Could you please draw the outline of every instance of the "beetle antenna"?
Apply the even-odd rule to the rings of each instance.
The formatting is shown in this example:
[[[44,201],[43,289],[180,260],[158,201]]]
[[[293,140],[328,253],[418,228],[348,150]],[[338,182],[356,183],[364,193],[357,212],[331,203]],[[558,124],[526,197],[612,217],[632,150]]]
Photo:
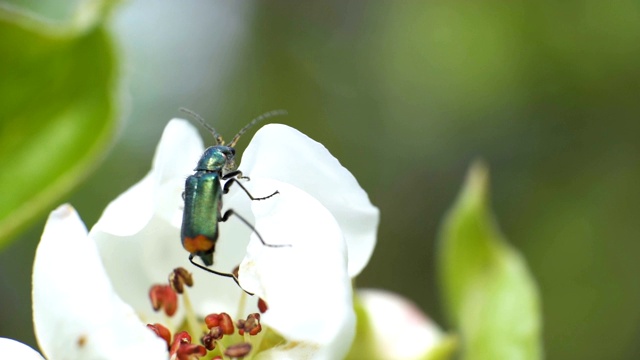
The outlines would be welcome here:
[[[259,122],[266,119],[277,116],[286,115],[289,113],[285,110],[273,110],[262,114],[255,118],[237,133],[228,146],[233,148],[242,135],[254,125]]]
[[[216,145],[224,145],[224,140],[223,140],[221,135],[217,133],[217,131],[211,126],[207,123],[205,121],[200,115],[191,110],[184,108],[180,107],[179,110],[191,116],[195,119],[212,134],[216,142]]]

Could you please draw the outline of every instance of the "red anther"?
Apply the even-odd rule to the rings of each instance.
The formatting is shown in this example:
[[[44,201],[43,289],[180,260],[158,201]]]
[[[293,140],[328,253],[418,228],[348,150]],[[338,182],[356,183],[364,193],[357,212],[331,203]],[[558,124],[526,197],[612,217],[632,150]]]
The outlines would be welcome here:
[[[234,327],[233,322],[231,318],[228,314],[223,312],[219,314],[210,314],[205,317],[205,323],[207,328],[211,329],[214,327],[219,326],[225,335],[229,335],[234,333]]]
[[[170,355],[178,354],[177,353],[177,352],[182,345],[187,344],[191,344],[191,337],[189,333],[185,331],[180,331],[182,332],[177,333],[174,335],[174,339],[170,349]]]
[[[197,359],[207,354],[207,349],[201,345],[193,344],[181,344],[178,349],[176,353],[176,360],[192,360]]]
[[[260,313],[253,313],[248,316],[246,320],[238,320],[237,325],[239,334],[243,336],[245,332],[253,336],[258,334],[261,330],[260,317]]]
[[[147,327],[152,330],[155,334],[164,340],[167,344],[167,349],[169,349],[171,344],[171,335],[169,330],[161,324],[156,323],[154,324],[147,324]]]
[[[192,274],[185,269],[181,267],[175,269],[170,273],[169,278],[169,284],[177,293],[182,294],[184,290],[184,285],[190,287],[193,285],[193,281]]]
[[[260,312],[260,313],[264,314],[268,309],[267,303],[261,298],[259,298],[258,301],[258,308]]]
[[[174,335],[174,343],[178,342],[179,343],[187,343],[187,344],[191,343],[192,339],[190,334],[186,331],[182,331],[177,333]]]
[[[248,355],[252,348],[250,343],[238,343],[240,344],[235,344],[228,347],[227,348],[224,353],[226,356],[234,358],[239,358]]]
[[[208,329],[210,329],[215,326],[218,326],[219,322],[219,314],[213,313],[208,315],[204,317],[205,325],[206,325]]]
[[[170,286],[166,285],[153,285],[149,291],[149,296],[154,310],[157,311],[162,308],[163,308],[166,315],[170,316],[174,315],[177,310],[178,304],[178,299],[177,294]]]

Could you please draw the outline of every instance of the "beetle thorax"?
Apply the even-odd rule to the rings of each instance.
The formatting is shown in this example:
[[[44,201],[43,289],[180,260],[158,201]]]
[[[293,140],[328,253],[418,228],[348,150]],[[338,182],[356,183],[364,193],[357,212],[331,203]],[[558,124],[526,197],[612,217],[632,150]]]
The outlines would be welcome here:
[[[218,145],[207,148],[201,157],[196,167],[195,171],[222,171],[223,169],[228,170],[233,169],[235,165],[234,160],[235,151],[232,147],[220,145]]]

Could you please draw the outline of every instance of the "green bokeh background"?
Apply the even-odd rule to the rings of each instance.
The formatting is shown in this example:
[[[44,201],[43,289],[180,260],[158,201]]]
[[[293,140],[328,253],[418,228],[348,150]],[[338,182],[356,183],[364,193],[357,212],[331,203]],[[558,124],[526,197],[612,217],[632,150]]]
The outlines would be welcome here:
[[[640,193],[640,5],[636,0],[602,1],[483,1],[313,2],[168,1],[134,0],[124,3],[113,16],[112,31],[122,57],[124,122],[105,162],[65,200],[74,204],[89,227],[97,220],[107,203],[145,175],[164,126],[184,106],[201,114],[228,138],[249,120],[264,111],[284,107],[291,115],[276,120],[297,128],[325,145],[358,179],[382,213],[377,249],[368,267],[358,279],[357,286],[385,288],[409,297],[446,329],[436,281],[434,244],[441,219],[454,200],[470,162],[481,156],[490,166],[493,207],[506,238],[524,254],[542,294],[545,352],[549,359],[632,359],[640,357],[640,286],[639,237]],[[0,335],[35,344],[30,309],[31,268],[44,217],[0,253]],[[63,19],[66,11],[43,9]],[[237,147],[242,150],[249,141],[247,137]],[[36,0],[24,2],[37,9]]]

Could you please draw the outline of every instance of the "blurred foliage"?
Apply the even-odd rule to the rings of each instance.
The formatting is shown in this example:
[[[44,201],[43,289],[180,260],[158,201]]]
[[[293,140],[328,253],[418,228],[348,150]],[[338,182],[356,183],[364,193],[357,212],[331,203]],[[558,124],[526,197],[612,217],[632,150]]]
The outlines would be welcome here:
[[[456,329],[460,330],[463,350],[463,359],[543,359],[541,337],[541,316],[539,299],[535,283],[519,253],[508,245],[498,230],[489,207],[489,174],[485,165],[477,161],[470,170],[463,188],[453,208],[446,217],[439,238],[438,254],[441,288],[440,294]]]
[[[98,157],[103,156],[114,126],[115,112],[113,101],[115,78],[115,64],[109,38],[102,26],[96,26],[83,32],[53,27],[27,18],[17,13],[2,11],[0,15],[0,95],[0,187],[2,194],[0,205],[0,247],[28,223],[41,216],[58,202],[94,165]]]
[[[72,22],[73,18],[76,16],[79,5],[83,1],[88,4],[88,1],[84,0],[68,0],[52,2],[36,0],[3,0],[2,5],[3,7],[15,10],[19,12],[27,12],[30,17],[38,17],[42,20],[64,26]],[[97,3],[99,1],[90,0]]]
[[[227,138],[256,114],[284,107],[291,115],[278,121],[295,127],[324,144],[353,173],[383,212],[378,245],[368,269],[358,278],[358,286],[381,287],[409,296],[446,329],[450,329],[439,303],[436,283],[435,240],[439,223],[453,202],[466,168],[480,154],[492,168],[493,208],[505,235],[522,253],[540,288],[545,356],[554,359],[630,359],[639,357],[640,285],[632,275],[640,272],[637,216],[640,212],[640,143],[637,139],[640,128],[640,5],[636,0],[595,1],[499,1],[307,2],[171,1],[131,0],[114,13],[112,31],[121,48],[131,102],[128,120],[109,158],[69,198],[90,227],[109,201],[147,173],[162,128],[181,106],[199,112]],[[31,261],[42,227],[41,222],[0,253],[0,336],[14,336],[33,344],[29,302]]]

